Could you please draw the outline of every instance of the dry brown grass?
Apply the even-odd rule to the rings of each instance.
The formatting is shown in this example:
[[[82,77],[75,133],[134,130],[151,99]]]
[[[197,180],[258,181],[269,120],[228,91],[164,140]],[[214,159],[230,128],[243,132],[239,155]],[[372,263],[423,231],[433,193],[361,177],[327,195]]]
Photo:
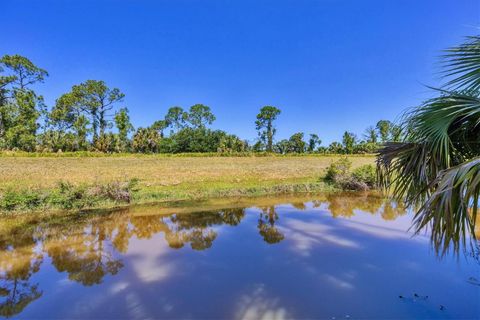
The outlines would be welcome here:
[[[2,190],[49,189],[57,186],[60,181],[71,183],[75,185],[86,184],[101,184],[116,181],[124,181],[135,178],[139,180],[139,190],[134,198],[134,203],[192,199],[226,196],[258,195],[263,194],[314,191],[324,188],[319,183],[330,163],[337,160],[340,156],[292,156],[280,157],[276,156],[256,157],[196,157],[151,155],[129,156],[76,157],[0,157],[0,194]],[[353,168],[366,164],[373,164],[375,158],[371,156],[356,156],[351,158]]]
[[[288,181],[297,180],[303,182],[318,178],[322,176],[326,167],[338,157],[327,156],[295,157],[164,157],[150,156],[129,157],[71,158],[62,158],[46,157],[40,158],[18,157],[8,157],[0,158],[0,189],[23,187],[33,187],[46,188],[55,186],[59,181],[66,181],[76,184],[83,183],[106,182],[123,179],[138,178],[143,186],[150,187],[178,186],[184,184],[191,185],[220,182],[231,183],[280,181]],[[369,157],[352,157],[353,167],[374,162],[374,158]]]

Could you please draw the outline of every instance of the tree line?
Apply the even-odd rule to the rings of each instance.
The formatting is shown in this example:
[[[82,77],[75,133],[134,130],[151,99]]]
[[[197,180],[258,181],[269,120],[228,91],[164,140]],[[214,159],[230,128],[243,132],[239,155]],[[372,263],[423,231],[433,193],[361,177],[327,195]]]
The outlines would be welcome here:
[[[61,95],[51,107],[46,106],[43,96],[38,94],[33,88],[36,84],[43,83],[48,76],[48,72],[37,66],[27,58],[19,55],[5,55],[0,60],[0,150],[16,150],[44,152],[77,151],[159,153],[204,152],[273,152],[281,154],[294,153],[333,153],[338,154],[371,153],[376,151],[381,143],[389,141],[400,141],[402,134],[400,127],[387,120],[381,120],[374,126],[367,128],[361,139],[353,133],[345,131],[341,142],[334,142],[327,146],[322,146],[320,137],[312,132],[307,138],[303,132],[294,133],[289,139],[275,140],[276,132],[275,122],[281,113],[280,109],[274,106],[263,106],[256,117],[255,126],[259,137],[254,144],[222,130],[213,130],[208,127],[217,119],[208,105],[196,104],[186,110],[179,106],[171,107],[163,118],[153,122],[150,126],[134,128],[131,122],[128,108],[122,105],[125,95],[119,88],[111,88],[102,80],[89,80],[73,86],[70,91]]]

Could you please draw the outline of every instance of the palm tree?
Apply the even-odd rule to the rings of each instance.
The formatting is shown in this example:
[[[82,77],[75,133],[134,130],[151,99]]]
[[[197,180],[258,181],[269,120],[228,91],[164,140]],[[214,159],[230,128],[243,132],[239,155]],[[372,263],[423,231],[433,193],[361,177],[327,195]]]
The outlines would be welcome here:
[[[377,160],[379,179],[382,188],[391,192],[394,197],[405,200],[408,205],[416,206],[417,210],[414,221],[414,228],[417,233],[429,225],[431,229],[431,238],[436,250],[444,254],[452,245],[455,252],[471,238],[475,236],[474,231],[479,202],[480,186],[480,36],[467,37],[466,43],[446,50],[443,60],[444,75],[447,80],[443,88],[435,89],[439,97],[428,100],[418,107],[405,114],[402,123],[402,128],[406,134],[401,143],[386,143],[379,153]]]

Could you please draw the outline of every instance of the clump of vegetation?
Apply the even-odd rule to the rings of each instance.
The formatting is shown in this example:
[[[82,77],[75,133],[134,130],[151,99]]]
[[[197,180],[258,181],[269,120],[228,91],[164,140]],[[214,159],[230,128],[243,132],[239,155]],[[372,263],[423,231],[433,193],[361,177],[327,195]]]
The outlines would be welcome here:
[[[327,181],[334,182],[338,182],[348,177],[350,169],[352,164],[350,160],[348,158],[344,157],[332,163],[331,163],[329,167],[327,169],[326,177],[325,177]]]
[[[88,188],[84,185],[76,186],[68,182],[60,182],[57,188],[53,189],[49,194],[44,204],[44,205],[54,207],[65,209],[80,209],[86,207],[92,206],[96,203],[96,198],[88,194],[87,190]],[[17,209],[35,209],[38,207],[21,207]]]
[[[355,169],[352,173],[351,168],[352,164],[349,159],[345,157],[331,163],[327,170],[325,178],[326,181],[344,190],[349,190],[366,191],[375,188],[376,182],[376,171],[374,166],[370,165],[364,165]]]
[[[53,208],[64,209],[78,209],[91,208],[100,203],[105,202],[110,202],[114,204],[126,203],[130,203],[134,192],[137,191],[136,186],[138,181],[135,178],[127,181],[117,181],[105,184],[83,185],[77,185],[67,182],[60,182],[57,187],[49,190],[31,189],[16,190],[10,189],[0,195],[0,211],[25,211],[49,209]]]
[[[373,165],[369,164],[365,165],[364,165],[357,168],[352,172],[352,176],[355,180],[363,182],[370,188],[375,188],[375,187],[377,183],[377,178],[376,169]]]
[[[38,207],[42,203],[44,203],[45,196],[35,190],[28,189],[19,191],[8,190],[2,195],[0,195],[0,207],[1,209],[10,211],[13,210],[31,208]]]
[[[138,179],[133,179],[121,182],[117,181],[98,186],[95,190],[96,191],[95,196],[102,198],[108,199],[115,202],[122,203],[130,203],[132,199],[132,193],[138,190],[136,187],[138,183]]]

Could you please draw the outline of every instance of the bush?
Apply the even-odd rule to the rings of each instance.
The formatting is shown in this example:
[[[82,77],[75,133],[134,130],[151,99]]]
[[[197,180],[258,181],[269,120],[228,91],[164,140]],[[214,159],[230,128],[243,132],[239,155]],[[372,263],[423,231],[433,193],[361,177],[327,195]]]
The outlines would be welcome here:
[[[348,178],[350,175],[350,169],[352,164],[350,160],[346,157],[345,157],[331,163],[327,170],[326,176],[326,180],[330,182],[337,183]]]
[[[132,141],[132,146],[134,151],[140,153],[157,153],[162,139],[160,134],[156,130],[149,128],[139,128],[134,135]]]
[[[137,191],[136,186],[138,183],[138,179],[132,179],[123,183],[118,181],[102,185],[98,189],[99,191],[96,196],[104,199],[108,199],[115,202],[119,202],[130,203],[132,199],[132,195],[133,191]]]
[[[40,192],[29,189],[17,191],[15,190],[8,190],[2,195],[0,195],[0,209],[13,210],[28,210],[36,208],[42,203],[43,203],[44,197]]]
[[[366,191],[376,186],[376,173],[375,168],[371,165],[364,165],[354,170],[353,173],[350,172],[351,164],[350,160],[346,157],[338,160],[330,164],[330,165],[327,169],[325,180],[344,190],[349,190]]]
[[[359,167],[353,171],[352,176],[356,181],[362,182],[366,184],[371,188],[375,188],[377,180],[376,169],[373,165],[364,165],[360,167]]]
[[[95,140],[93,145],[95,150],[99,151],[100,152],[109,153],[120,152],[121,148],[120,144],[121,144],[120,140],[117,134],[110,133],[106,133],[101,135]]]
[[[91,197],[87,194],[87,188],[84,186],[76,186],[70,183],[66,182],[60,182],[57,188],[51,191],[48,198],[48,206],[58,207],[64,209],[81,209],[85,207],[92,206],[97,202],[97,198]]]

